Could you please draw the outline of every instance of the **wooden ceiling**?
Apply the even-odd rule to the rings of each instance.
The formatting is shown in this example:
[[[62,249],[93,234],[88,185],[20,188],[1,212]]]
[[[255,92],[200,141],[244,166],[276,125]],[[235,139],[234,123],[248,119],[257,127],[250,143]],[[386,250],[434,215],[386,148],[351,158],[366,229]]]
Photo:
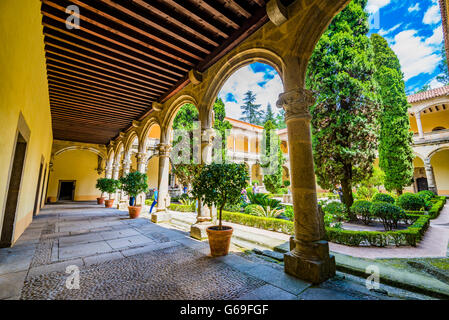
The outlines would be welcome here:
[[[133,120],[139,120],[149,112],[153,101],[163,102],[189,83],[187,73],[192,69],[204,71],[256,30],[268,21],[265,8],[267,0],[51,0],[42,0],[42,8],[47,68],[54,139],[105,144],[131,125]],[[69,16],[65,8],[74,4],[80,8],[80,29],[67,29],[66,20]]]

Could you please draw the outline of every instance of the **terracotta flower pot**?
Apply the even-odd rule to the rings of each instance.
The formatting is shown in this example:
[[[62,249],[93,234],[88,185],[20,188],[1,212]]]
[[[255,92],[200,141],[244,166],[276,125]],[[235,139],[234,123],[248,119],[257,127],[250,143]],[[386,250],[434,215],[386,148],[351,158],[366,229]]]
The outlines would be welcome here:
[[[114,203],[114,199],[109,199],[111,200],[105,200],[105,207],[108,208],[112,208],[112,207]]]
[[[128,206],[129,214],[129,215],[131,219],[135,219],[139,217],[142,207],[140,206]]]
[[[218,230],[218,226],[207,227],[206,231],[208,235],[209,243],[212,257],[224,256],[228,254],[230,246],[231,239],[233,231],[233,228],[228,226],[223,226],[223,230]]]
[[[104,197],[100,197],[98,198],[97,199],[97,204],[101,205],[104,204],[105,198]]]

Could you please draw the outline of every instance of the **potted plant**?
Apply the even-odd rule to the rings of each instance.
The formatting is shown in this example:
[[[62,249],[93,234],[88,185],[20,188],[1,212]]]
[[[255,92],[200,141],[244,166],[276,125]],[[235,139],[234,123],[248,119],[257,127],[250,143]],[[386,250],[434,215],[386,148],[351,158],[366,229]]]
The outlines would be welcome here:
[[[99,178],[98,180],[97,178],[96,188],[101,191],[101,196],[97,198],[97,204],[101,205],[104,204],[104,199],[105,201],[104,194],[106,192],[107,178]]]
[[[213,257],[228,255],[230,244],[233,231],[232,227],[222,225],[222,211],[226,204],[233,205],[239,203],[241,195],[241,191],[246,187],[248,178],[248,172],[244,164],[213,164],[204,166],[201,172],[195,179],[193,183],[193,193],[196,198],[200,199],[209,206],[215,206],[219,209],[218,216],[219,226],[211,226],[206,229],[208,236],[211,253]]]
[[[135,171],[137,172],[131,172],[126,176],[119,179],[122,185],[122,189],[130,196],[130,204],[128,207],[130,218],[133,219],[137,218],[140,214],[142,206],[135,206],[135,200],[138,195],[143,192],[148,192],[148,186],[147,182],[148,178],[146,174],[142,173]]]
[[[120,182],[117,180],[113,179],[103,178],[101,184],[102,182],[102,188],[104,189],[99,189],[103,192],[105,192],[109,194],[109,199],[104,201],[106,209],[107,208],[112,208],[114,201],[111,197],[112,194],[116,192],[116,190],[120,188]],[[98,186],[98,182],[97,180],[97,184]]]

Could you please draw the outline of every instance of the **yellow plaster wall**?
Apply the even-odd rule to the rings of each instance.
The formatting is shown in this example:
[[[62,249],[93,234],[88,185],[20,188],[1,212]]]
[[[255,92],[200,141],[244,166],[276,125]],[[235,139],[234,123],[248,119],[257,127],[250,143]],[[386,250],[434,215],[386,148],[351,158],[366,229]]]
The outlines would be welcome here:
[[[44,157],[44,166],[48,164],[51,152],[52,138],[51,121],[45,63],[45,58],[40,9],[41,2],[33,0],[0,0],[0,7],[0,119],[0,177],[0,221],[3,221],[4,210],[8,185],[8,175],[10,167],[19,114],[21,112],[31,132],[28,144],[15,222],[14,241],[20,236],[32,220],[37,183],[41,158]]]
[[[148,163],[147,169],[148,183],[150,189],[159,187],[158,186],[158,182],[159,162],[159,158],[155,156],[150,159]]]
[[[50,174],[48,196],[52,197],[52,201],[57,199],[60,180],[75,180],[76,182],[74,200],[77,201],[83,201],[94,200],[100,196],[101,192],[95,188],[96,180],[104,175],[99,175],[95,169],[97,168],[97,155],[93,152],[82,150],[70,150],[56,156],[53,162],[53,170]]]
[[[443,150],[436,153],[431,159],[431,163],[433,167],[435,179],[436,184],[439,195],[449,195],[449,150]]]
[[[448,110],[436,112],[429,113],[429,112],[425,113],[421,113],[421,121],[424,133],[430,132],[436,127],[444,127],[445,129],[449,129],[449,108]],[[410,117],[410,121],[411,129],[414,133],[418,133],[418,130],[415,117]]]

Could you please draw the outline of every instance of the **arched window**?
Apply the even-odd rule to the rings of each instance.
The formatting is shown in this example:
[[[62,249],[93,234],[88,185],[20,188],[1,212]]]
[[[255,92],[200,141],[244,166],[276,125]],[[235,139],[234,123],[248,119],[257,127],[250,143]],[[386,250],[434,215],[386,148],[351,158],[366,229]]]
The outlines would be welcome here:
[[[447,129],[441,126],[439,126],[434,128],[433,127],[432,132],[437,131],[443,130]]]

